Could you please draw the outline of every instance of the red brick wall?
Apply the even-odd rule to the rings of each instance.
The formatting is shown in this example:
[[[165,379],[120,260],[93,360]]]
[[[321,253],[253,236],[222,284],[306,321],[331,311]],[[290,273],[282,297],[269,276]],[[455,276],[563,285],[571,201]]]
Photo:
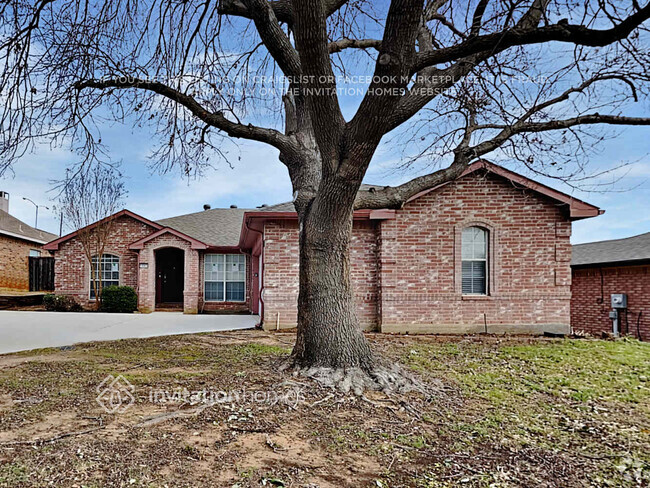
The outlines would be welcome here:
[[[55,293],[73,296],[83,306],[87,307],[95,302],[89,300],[90,272],[90,266],[86,258],[80,241],[76,237],[60,244],[59,249],[54,253],[55,259]],[[137,289],[138,273],[138,252],[127,249],[130,244],[154,232],[152,227],[130,217],[122,216],[114,221],[112,231],[107,242],[105,253],[120,256],[120,285],[130,286]]]
[[[416,199],[397,212],[396,219],[381,222],[381,327],[384,332],[478,332],[484,330],[485,322],[489,332],[541,332],[545,330],[569,332],[570,296],[570,222],[554,202],[535,193],[515,188],[512,183],[497,176],[474,174]],[[461,229],[471,225],[481,225],[490,231],[489,296],[463,296],[461,292]]]
[[[28,258],[30,249],[41,250],[41,245],[3,235],[0,235],[0,290],[21,291],[29,291],[29,279]],[[49,255],[46,251],[42,251],[43,256]]]
[[[541,333],[545,331],[568,332],[570,319],[570,222],[555,202],[532,192],[515,188],[512,183],[498,177],[474,174],[415,200],[396,212],[396,218],[355,225],[352,246],[352,274],[361,322],[366,329],[381,327],[381,331],[417,333],[482,332],[486,322],[489,332]],[[296,320],[296,303],[298,291],[298,256],[297,227],[295,223],[279,222],[265,225],[264,272],[264,319],[266,328],[274,328],[279,313],[281,327],[295,326]],[[461,292],[461,232],[468,225],[482,225],[490,230],[490,291],[488,297],[463,296]]]
[[[299,261],[298,228],[296,222],[281,221],[266,223],[264,231],[265,244],[264,249],[264,324],[267,329],[274,329],[278,321],[281,328],[295,327],[297,320],[297,310]],[[368,223],[355,222],[351,245],[351,272],[358,309],[359,318],[365,330],[374,330],[377,326],[377,300],[378,288],[377,265],[377,240],[376,227]]]
[[[610,295],[614,293],[624,293],[628,295],[628,313],[622,315],[621,331],[637,337],[637,322],[640,312],[642,313],[639,325],[642,340],[650,341],[650,264],[640,266],[608,267],[602,267],[602,287],[601,283],[601,268],[597,267],[573,269],[571,313],[571,325],[574,330],[581,330],[595,335],[612,331],[612,321],[608,318],[611,307]]]

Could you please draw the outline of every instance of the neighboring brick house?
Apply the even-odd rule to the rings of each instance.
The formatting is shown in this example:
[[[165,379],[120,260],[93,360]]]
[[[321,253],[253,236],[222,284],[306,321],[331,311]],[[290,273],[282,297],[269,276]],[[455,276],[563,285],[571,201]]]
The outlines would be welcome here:
[[[400,210],[358,210],[354,214],[351,256],[353,281],[363,328],[398,333],[493,332],[568,332],[570,319],[571,249],[571,221],[601,214],[602,210],[493,164],[483,161],[471,164],[459,179],[413,196]],[[106,284],[117,283],[133,286],[138,293],[140,310],[150,311],[176,303],[188,314],[203,311],[237,311],[259,313],[266,329],[295,327],[297,315],[298,277],[298,219],[291,203],[253,209],[215,209],[153,222],[125,210],[115,216],[119,223],[103,260]],[[89,304],[89,263],[84,259],[74,233],[46,245],[55,255],[56,289]],[[360,191],[373,191],[373,187],[364,185]]]
[[[54,234],[40,230],[30,226],[9,214],[9,193],[0,190],[0,291],[29,291],[29,256],[40,256],[42,252],[42,246],[53,239],[59,237]]]
[[[596,335],[606,332],[612,332],[612,320],[608,317],[611,310],[611,294],[627,294],[627,307],[621,314],[620,332],[650,341],[650,232],[636,236],[620,239],[581,244],[573,246],[572,272],[573,276],[572,287],[571,325],[574,330],[580,330]]]

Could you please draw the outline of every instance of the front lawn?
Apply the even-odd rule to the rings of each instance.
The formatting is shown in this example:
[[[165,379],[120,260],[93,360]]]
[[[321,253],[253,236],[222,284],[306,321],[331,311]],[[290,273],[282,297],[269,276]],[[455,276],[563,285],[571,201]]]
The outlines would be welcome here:
[[[391,397],[370,391],[365,397],[343,396],[320,388],[310,381],[277,373],[277,361],[289,352],[294,336],[249,331],[128,340],[81,345],[68,350],[51,349],[0,356],[0,487],[41,486],[86,487],[256,487],[261,486],[322,487],[581,487],[590,486],[633,487],[650,485],[650,344],[627,340],[615,341],[480,337],[414,337],[370,335],[373,346],[411,370],[430,386],[431,395],[411,394]],[[133,386],[134,404],[108,415],[97,402],[98,386],[108,375],[121,376]]]

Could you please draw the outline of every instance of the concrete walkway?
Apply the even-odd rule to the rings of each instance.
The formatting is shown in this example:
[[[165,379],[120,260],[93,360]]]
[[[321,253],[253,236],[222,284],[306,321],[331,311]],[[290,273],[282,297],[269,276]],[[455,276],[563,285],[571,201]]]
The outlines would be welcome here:
[[[253,328],[259,321],[258,315],[185,315],[179,312],[157,312],[148,314],[73,313],[17,311],[0,311],[0,354],[40,348],[65,346],[81,342],[113,340],[128,338],[138,338],[215,331],[222,331]]]

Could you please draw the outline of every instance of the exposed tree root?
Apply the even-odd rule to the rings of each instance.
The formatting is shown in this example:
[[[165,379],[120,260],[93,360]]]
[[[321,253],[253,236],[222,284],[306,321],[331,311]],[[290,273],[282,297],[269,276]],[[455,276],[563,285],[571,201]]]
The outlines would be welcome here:
[[[427,395],[432,395],[434,387],[430,388],[423,384],[412,375],[402,369],[399,365],[381,362],[368,369],[359,367],[345,368],[337,368],[317,366],[302,367],[296,363],[295,358],[290,358],[280,366],[280,371],[290,371],[296,376],[301,376],[311,378],[323,386],[345,393],[353,393],[361,397],[366,390],[382,391],[386,393],[403,393],[417,391]]]

